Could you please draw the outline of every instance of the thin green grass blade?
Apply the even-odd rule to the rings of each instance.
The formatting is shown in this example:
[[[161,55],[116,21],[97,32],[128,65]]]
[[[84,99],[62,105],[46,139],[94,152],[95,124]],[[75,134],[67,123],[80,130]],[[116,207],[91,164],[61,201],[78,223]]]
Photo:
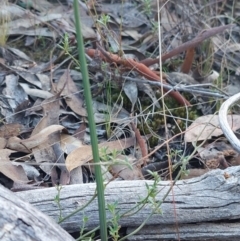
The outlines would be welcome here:
[[[76,29],[77,37],[78,52],[82,75],[83,76],[84,92],[86,102],[88,117],[90,132],[92,149],[94,162],[97,165],[94,165],[96,178],[97,190],[98,199],[99,215],[100,224],[101,240],[103,241],[107,241],[107,231],[106,214],[105,207],[104,188],[100,162],[98,146],[98,142],[96,133],[96,129],[93,112],[92,105],[92,99],[90,89],[89,79],[87,66],[85,56],[84,45],[83,40],[80,23],[80,16],[79,9],[78,0],[74,0],[74,7],[75,25]]]

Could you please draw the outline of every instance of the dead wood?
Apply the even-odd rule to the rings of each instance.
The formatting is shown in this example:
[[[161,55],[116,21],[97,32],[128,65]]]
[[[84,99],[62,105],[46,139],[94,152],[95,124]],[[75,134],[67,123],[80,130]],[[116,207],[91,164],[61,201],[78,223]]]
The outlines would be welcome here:
[[[177,239],[178,233],[181,239],[188,240],[205,240],[210,238],[216,240],[240,240],[239,220],[240,214],[240,167],[231,167],[224,170],[215,170],[199,177],[187,180],[178,181],[173,190],[162,203],[161,208],[162,214],[154,214],[147,223],[148,226],[135,236],[136,240],[171,240]],[[130,181],[112,182],[108,184],[105,191],[106,203],[118,202],[117,209],[121,215],[134,207],[139,201],[147,195],[146,183],[151,186],[153,181],[141,181]],[[9,208],[4,208],[3,213],[8,211],[11,212],[11,205],[21,205],[12,197],[15,195],[29,202],[39,210],[46,214],[55,220],[58,220],[60,211],[57,205],[53,200],[57,193],[56,188],[49,188],[38,190],[25,191],[9,195],[3,187],[0,187],[0,201],[5,203]],[[94,194],[95,190],[95,183],[88,184],[64,186],[61,191],[60,195],[62,211],[63,216],[68,215],[88,202]],[[147,205],[140,211],[130,216],[126,216],[120,220],[121,227],[128,227],[129,232],[139,226],[148,216],[152,210],[151,206]],[[84,215],[89,217],[87,228],[92,228],[99,225],[97,202],[96,199],[84,210]],[[61,226],[69,232],[78,231],[82,223],[83,212],[80,212],[62,223]],[[158,184],[157,201],[161,201],[170,188],[171,182],[163,181]],[[28,212],[28,217],[31,221],[33,216],[39,223],[43,218],[36,218],[40,214],[35,214]],[[1,217],[14,216],[16,212],[12,211],[11,215],[7,215],[1,214]],[[111,219],[111,214],[107,211],[107,218]],[[21,206],[29,211],[29,207]]]
[[[1,185],[0,186],[0,225],[0,239],[3,241],[37,241],[35,240],[42,241],[50,240],[53,241],[71,241],[75,240],[53,220],[49,217],[38,210],[27,202],[26,200],[24,201],[16,195]],[[30,195],[32,194],[29,191],[28,193]],[[45,206],[43,203],[41,205]]]
[[[161,60],[164,61],[185,51],[189,49],[197,47],[197,46],[205,40],[213,36],[222,32],[227,29],[236,26],[233,24],[227,24],[229,25],[225,25],[208,29],[205,29],[203,30],[193,39],[184,43],[171,51],[163,55],[162,54]],[[148,66],[149,66],[159,62],[159,58],[155,59],[146,59],[140,62]]]

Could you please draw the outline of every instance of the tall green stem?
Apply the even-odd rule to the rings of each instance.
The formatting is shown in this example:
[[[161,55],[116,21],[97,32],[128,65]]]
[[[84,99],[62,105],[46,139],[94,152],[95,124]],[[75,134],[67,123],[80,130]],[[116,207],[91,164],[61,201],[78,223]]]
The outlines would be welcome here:
[[[93,155],[94,165],[96,180],[98,200],[99,214],[100,225],[101,239],[103,241],[107,241],[107,233],[106,214],[105,205],[104,192],[104,188],[100,162],[98,146],[98,142],[96,133],[96,129],[93,111],[92,106],[92,99],[90,89],[89,79],[86,61],[85,56],[84,44],[81,30],[80,21],[80,16],[79,9],[78,0],[74,0],[74,10],[75,22],[77,37],[78,52],[81,69],[83,79],[84,89],[84,94],[85,96],[87,109],[89,126],[90,130],[91,142]]]

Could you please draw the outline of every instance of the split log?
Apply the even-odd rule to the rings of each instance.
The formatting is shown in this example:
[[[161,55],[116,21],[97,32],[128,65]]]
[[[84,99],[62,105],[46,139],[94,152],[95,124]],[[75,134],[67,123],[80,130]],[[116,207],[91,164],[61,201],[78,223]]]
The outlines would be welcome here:
[[[18,197],[7,189],[0,185],[0,239],[3,241],[37,241],[35,240],[42,241],[50,240],[53,241],[73,241],[76,240],[72,237],[64,230],[53,220],[35,208],[27,202]]]
[[[132,240],[177,240],[179,234],[180,239],[189,240],[205,240],[211,238],[211,240],[240,240],[239,218],[240,214],[240,167],[231,167],[224,170],[216,170],[199,177],[187,180],[178,181],[162,204],[161,209],[162,213],[154,214],[147,222],[147,227],[140,232],[138,236],[134,236]],[[121,214],[126,212],[135,206],[142,198],[146,197],[147,193],[146,183],[151,186],[154,181],[122,181],[109,183],[105,190],[106,203],[113,203],[118,201],[117,210]],[[63,187],[60,194],[60,202],[62,214],[64,216],[68,215],[88,202],[94,194],[96,185],[92,183],[90,184],[72,185]],[[60,211],[54,199],[57,194],[56,188],[47,188],[47,189],[27,191],[16,193],[16,195],[31,203],[35,207],[55,220],[58,220]],[[141,224],[153,210],[150,204],[131,216],[127,216],[121,219],[119,223],[123,227],[128,227],[130,232]],[[99,225],[97,200],[96,199],[84,209],[84,213],[89,219],[86,225],[89,230]],[[69,232],[79,231],[79,228],[82,224],[83,212],[80,212],[63,222],[61,226]],[[157,186],[159,192],[156,197],[156,201],[161,201],[171,186],[171,182],[161,181]],[[6,199],[0,191],[0,199]],[[111,214],[107,211],[107,218],[111,219]]]

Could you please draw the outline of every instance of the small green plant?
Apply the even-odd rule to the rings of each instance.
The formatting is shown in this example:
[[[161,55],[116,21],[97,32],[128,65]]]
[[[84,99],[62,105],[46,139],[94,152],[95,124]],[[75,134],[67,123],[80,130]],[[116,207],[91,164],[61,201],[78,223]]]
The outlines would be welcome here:
[[[96,21],[105,26],[107,25],[107,24],[110,20],[110,16],[105,14],[102,14],[100,19]]]
[[[121,226],[118,224],[120,219],[119,211],[116,211],[116,209],[118,204],[119,203],[115,202],[112,204],[107,204],[107,207],[110,212],[112,216],[112,219],[108,222],[110,222],[109,229],[109,233],[112,238],[113,241],[115,241],[119,240],[120,234],[119,236],[119,231]]]
[[[170,193],[171,189],[171,186],[169,189],[165,195],[164,194],[163,200],[159,201],[156,200],[156,197],[159,191],[158,190],[158,183],[160,182],[160,178],[157,172],[153,172],[149,171],[149,173],[153,176],[154,180],[153,184],[152,185],[148,185],[148,183],[145,183],[147,190],[147,196],[143,198],[140,198],[140,200],[135,207],[132,208],[132,209],[121,215],[121,217],[129,216],[134,214],[138,212],[145,207],[145,206],[150,204],[152,211],[148,216],[142,223],[142,224],[131,233],[124,237],[118,240],[120,241],[124,240],[133,235],[137,233],[147,222],[153,215],[154,214],[158,213],[161,214],[161,210],[160,208],[163,201],[168,195]]]
[[[82,225],[79,238],[76,240],[87,241],[91,241],[95,240],[93,238],[95,234],[94,232],[89,233],[89,235],[84,234],[86,225],[89,219],[85,214],[83,214],[83,218],[82,219],[83,225]]]
[[[40,35],[37,37],[37,43],[38,41],[40,45],[44,48],[48,47],[47,46],[46,39],[45,40],[44,36]]]
[[[85,229],[85,227],[89,219],[88,217],[83,214],[83,220],[82,218],[83,223],[80,233],[80,238],[83,234]]]
[[[62,189],[62,186],[56,186],[57,191],[57,195],[55,196],[54,200],[56,203],[59,209],[59,217],[58,222],[61,222],[62,218],[63,220],[62,211],[62,207],[60,203],[60,193]]]
[[[199,48],[200,48],[199,52],[202,53],[204,53],[204,55],[200,56],[200,61],[198,64],[198,71],[200,72],[201,76],[205,76],[209,75],[209,74],[212,70],[212,68],[214,60],[214,47],[212,41],[213,40],[205,40],[201,45]]]
[[[152,11],[151,4],[151,0],[142,0],[143,2],[143,9],[144,13],[148,14],[146,15],[151,15]]]
[[[69,36],[66,32],[64,35],[64,37],[62,43],[63,45],[62,46],[60,45],[58,46],[66,52],[66,53],[70,54],[73,48],[73,47],[70,46],[69,40]]]
[[[63,50],[65,54],[71,57],[77,65],[78,67],[79,65],[79,63],[77,59],[72,55],[72,50],[76,47],[70,46],[69,37],[70,36],[66,33],[65,33],[62,41],[61,44],[58,45],[59,48]]]
[[[152,27],[152,31],[153,33],[157,33],[158,31],[159,25],[157,21],[151,21]],[[164,71],[165,71],[165,70],[164,69]],[[166,72],[167,72],[167,71],[166,70]]]
[[[121,153],[121,151],[115,150],[116,149],[110,150],[107,148],[109,147],[104,147],[99,149],[100,157],[101,160],[104,165],[104,163],[109,166],[116,164],[122,165],[127,167],[131,169],[132,169],[132,167],[130,163],[129,163],[127,159],[126,160],[120,159],[118,157]]]
[[[107,137],[110,138],[111,134],[111,114],[112,98],[112,92],[111,81],[109,80],[108,79],[105,83],[106,105],[108,109],[106,114],[105,112],[105,123],[107,133]],[[102,63],[102,69],[103,71],[107,70],[107,66],[109,66],[105,63]]]
[[[153,185],[149,186],[146,182],[146,187],[148,192],[148,196],[147,203],[150,204],[155,213],[161,214],[161,210],[160,208],[162,201],[160,201],[160,202],[156,200],[156,197],[158,193],[158,190],[157,185],[160,181],[160,177],[157,172],[154,172],[148,171],[150,175],[154,178],[154,182]]]
[[[188,176],[189,174],[189,170],[187,169],[187,165],[189,161],[191,158],[190,156],[185,156],[182,161],[181,164],[182,164],[181,169],[178,175],[177,179],[181,178],[185,176]]]
[[[180,157],[181,159],[182,154],[182,150],[179,150],[171,149],[170,158],[174,164],[174,161],[179,159]]]
[[[109,147],[102,147],[104,148],[100,148],[99,153],[100,151],[100,157],[103,162],[115,161],[117,160],[117,156],[121,153],[120,152],[114,149],[110,151],[108,148]]]
[[[62,41],[61,44],[58,44],[57,47],[61,49],[62,51],[63,49],[64,54],[70,57],[74,62],[76,66],[77,71],[78,70],[81,70],[79,61],[76,59],[72,53],[75,48],[76,48],[75,46],[71,46],[71,44],[69,40],[69,35],[66,33],[65,33]]]

